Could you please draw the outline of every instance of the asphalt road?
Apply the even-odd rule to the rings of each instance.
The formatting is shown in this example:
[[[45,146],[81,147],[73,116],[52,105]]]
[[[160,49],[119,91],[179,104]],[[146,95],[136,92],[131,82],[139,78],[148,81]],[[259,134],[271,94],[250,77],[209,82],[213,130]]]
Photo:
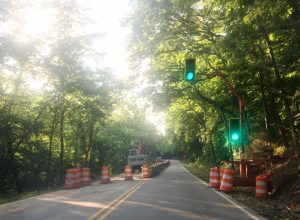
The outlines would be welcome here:
[[[207,187],[205,183],[190,174],[179,161],[171,161],[170,166],[158,176],[154,178],[142,180],[137,175],[134,181],[123,181],[123,178],[115,178],[111,184],[102,184],[96,183],[90,186],[78,189],[57,191],[28,199],[0,206],[0,219],[4,220],[9,219],[24,219],[33,220],[40,219],[44,220],[61,219],[70,219],[74,220],[85,219],[92,220],[97,219],[120,220],[156,220],[160,219],[167,220],[187,219],[216,220],[251,220],[265,219],[237,202],[232,200],[229,196]]]

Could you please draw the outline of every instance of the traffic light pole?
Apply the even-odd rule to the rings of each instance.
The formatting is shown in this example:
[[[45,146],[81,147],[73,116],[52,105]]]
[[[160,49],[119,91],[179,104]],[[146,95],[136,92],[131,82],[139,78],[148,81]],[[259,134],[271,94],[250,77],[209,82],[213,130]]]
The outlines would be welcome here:
[[[244,159],[245,155],[245,150],[242,135],[243,116],[243,112],[245,105],[246,107],[247,102],[246,100],[242,98],[236,89],[229,81],[225,76],[224,74],[219,71],[215,69],[209,64],[214,71],[214,73],[212,74],[206,74],[209,75],[214,75],[220,77],[225,83],[228,87],[232,94],[237,97],[239,106],[239,132],[239,143],[241,151],[240,159]],[[195,65],[196,59],[186,59],[185,68],[185,80],[189,82],[194,81],[195,77],[195,72],[196,68]],[[203,72],[202,75],[204,75]]]
[[[225,83],[228,87],[232,94],[237,97],[239,106],[239,110],[240,128],[240,142],[241,156],[240,154],[241,159],[244,159],[245,155],[245,149],[242,140],[242,133],[243,115],[243,110],[246,105],[247,104],[245,99],[242,98],[236,89],[229,81],[222,72],[216,72],[213,74],[221,78]]]

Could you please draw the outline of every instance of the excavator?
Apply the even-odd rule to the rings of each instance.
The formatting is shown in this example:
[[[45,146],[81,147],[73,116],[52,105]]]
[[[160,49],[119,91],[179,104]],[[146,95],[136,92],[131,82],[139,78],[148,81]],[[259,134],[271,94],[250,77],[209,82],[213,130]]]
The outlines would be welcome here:
[[[130,149],[128,152],[128,166],[129,164],[132,168],[133,173],[134,172],[137,170],[140,172],[143,164],[147,164],[148,162],[148,155],[145,154],[145,150],[144,143],[140,141],[136,149]]]

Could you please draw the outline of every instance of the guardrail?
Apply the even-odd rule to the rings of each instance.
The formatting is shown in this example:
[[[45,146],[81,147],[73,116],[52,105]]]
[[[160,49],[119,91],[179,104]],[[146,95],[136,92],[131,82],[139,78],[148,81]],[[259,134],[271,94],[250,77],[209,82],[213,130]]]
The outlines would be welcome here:
[[[170,160],[166,161],[165,161],[153,164],[151,167],[152,171],[151,176],[152,177],[159,175],[159,173],[163,171],[163,170],[169,166],[170,162]]]

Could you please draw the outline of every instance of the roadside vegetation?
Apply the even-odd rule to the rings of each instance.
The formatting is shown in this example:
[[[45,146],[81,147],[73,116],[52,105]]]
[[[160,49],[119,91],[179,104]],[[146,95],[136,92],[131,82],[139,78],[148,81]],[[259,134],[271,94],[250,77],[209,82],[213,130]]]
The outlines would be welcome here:
[[[184,164],[185,168],[186,168],[193,174],[198,177],[202,180],[209,182],[209,177],[210,167],[209,165],[205,165],[198,162],[193,162],[195,163],[186,163]]]

